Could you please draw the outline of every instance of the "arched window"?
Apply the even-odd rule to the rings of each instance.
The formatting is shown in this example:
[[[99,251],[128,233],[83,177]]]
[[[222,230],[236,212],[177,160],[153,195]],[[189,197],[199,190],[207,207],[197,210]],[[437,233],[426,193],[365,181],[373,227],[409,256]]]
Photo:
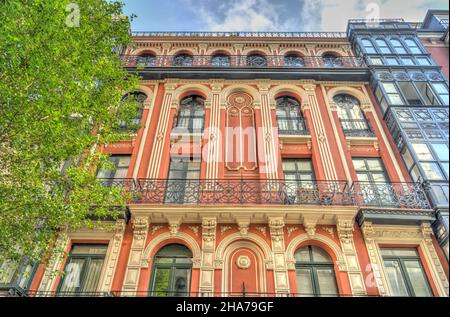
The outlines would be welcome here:
[[[141,92],[134,92],[126,95],[123,99],[125,101],[134,102],[138,103],[138,104],[136,108],[136,114],[133,118],[130,127],[126,122],[122,121],[119,122],[121,131],[122,130],[138,130],[140,126],[143,113],[144,109],[144,103],[147,98],[148,98],[146,94]]]
[[[231,61],[230,57],[224,54],[217,54],[213,56],[211,60],[211,66],[224,67],[228,67],[231,65]]]
[[[137,57],[136,62],[136,66],[139,67],[154,67],[156,64],[156,56],[152,54],[146,53],[147,54],[143,54]]]
[[[422,54],[422,52],[418,45],[417,44],[413,39],[406,39],[405,42],[412,54]]]
[[[378,47],[382,54],[392,54],[392,52],[386,41],[383,39],[377,39],[376,42]]]
[[[377,53],[375,48],[371,40],[369,39],[362,39],[361,42],[364,49],[367,54],[375,54]]]
[[[176,244],[171,244],[158,251],[153,260],[152,279],[150,285],[150,295],[158,297],[188,297],[190,292],[192,264],[192,253],[189,249],[182,245]]]
[[[305,62],[303,58],[300,56],[296,54],[289,54],[284,57],[285,66],[294,67],[303,67],[305,66]]]
[[[397,54],[405,54],[407,53],[403,45],[400,41],[401,40],[395,39],[391,39],[390,41],[395,50]]]
[[[342,67],[343,65],[342,59],[332,54],[328,53],[322,56],[323,63],[325,67],[332,68]]]
[[[299,250],[295,253],[297,285],[299,295],[303,297],[317,297],[321,296],[325,297],[329,296],[330,297],[339,296],[339,292],[336,280],[333,262],[331,258],[323,249],[313,246],[309,246]]]
[[[344,133],[347,136],[355,136],[363,137],[365,136],[370,137],[374,136],[372,131],[369,126],[367,121],[361,109],[359,100],[352,96],[347,94],[338,94],[333,99],[337,106],[339,116]]]
[[[204,128],[204,116],[205,118],[204,101],[205,101],[202,97],[198,96],[191,96],[184,98],[181,102],[179,113],[176,124],[176,128],[182,130],[186,130],[190,133],[202,133]]]
[[[252,54],[247,57],[247,64],[248,66],[257,67],[263,67],[268,65],[267,63],[267,59],[263,56],[259,54]]]
[[[185,54],[178,54],[180,55],[176,55],[173,60],[173,66],[182,66],[186,67],[189,66],[193,66],[193,58],[191,55]]]
[[[277,120],[279,132],[280,134],[297,135],[303,134],[306,130],[304,119],[301,112],[300,105],[294,98],[288,97],[281,97],[276,100],[277,104]]]

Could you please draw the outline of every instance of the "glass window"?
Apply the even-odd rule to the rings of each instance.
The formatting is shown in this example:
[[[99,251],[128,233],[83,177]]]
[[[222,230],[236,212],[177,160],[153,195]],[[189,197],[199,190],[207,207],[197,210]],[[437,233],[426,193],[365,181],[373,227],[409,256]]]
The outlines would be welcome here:
[[[435,143],[431,144],[433,149],[436,154],[436,156],[439,160],[444,161],[448,161],[449,159],[449,147],[447,144],[439,143]]]
[[[376,66],[383,65],[383,59],[378,57],[371,57],[370,60],[373,66],[374,65],[378,65]]]
[[[101,180],[102,184],[106,186],[110,186],[114,184],[116,180],[121,180],[127,178],[128,171],[131,159],[131,155],[112,155],[110,158],[111,163],[114,167],[110,169],[103,168],[98,170],[97,178]]]
[[[199,96],[190,96],[182,99],[177,120],[176,127],[180,132],[191,133],[202,133],[204,128],[205,111],[204,108],[204,99]]]
[[[322,58],[324,66],[330,68],[342,67],[343,65],[342,59],[341,58],[329,53],[323,55]]]
[[[176,55],[173,60],[173,66],[177,66],[184,67],[193,66],[193,58],[191,55],[185,54],[178,54],[180,55]]]
[[[430,180],[444,180],[444,177],[437,163],[427,162],[422,162],[420,163],[425,173],[427,179]]]
[[[433,296],[431,289],[424,270],[417,250],[413,249],[381,249],[381,253],[384,261],[384,265],[390,288],[393,296],[402,297],[429,297]]]
[[[404,105],[404,103],[399,92],[398,91],[394,83],[382,83],[382,85],[387,95],[387,98],[390,104],[393,105]]]
[[[165,202],[168,203],[181,204],[196,203],[198,202],[200,170],[201,164],[200,158],[194,157],[172,157],[170,165],[165,198]]]
[[[426,57],[417,57],[416,60],[418,61],[419,65],[424,66],[428,66],[432,65],[431,61]]]
[[[325,297],[330,296],[339,296],[339,291],[337,286],[333,262],[330,256],[323,249],[313,246],[309,246],[297,251],[295,255],[296,263],[297,288],[300,296],[305,297],[321,296]]]
[[[139,105],[136,108],[136,113],[133,119],[132,120],[132,125],[128,126],[126,122],[121,121],[119,122],[120,126],[120,129],[126,131],[130,130],[133,131],[137,131],[141,125],[141,121],[144,109],[144,103],[147,99],[147,95],[141,92],[135,92],[128,94],[122,99],[130,102],[134,102]]]
[[[67,261],[64,271],[64,275],[58,288],[58,296],[93,296],[97,291],[101,273],[107,249],[107,245],[74,245]]]
[[[373,54],[377,53],[373,44],[371,40],[367,39],[364,39],[361,41],[365,51],[368,54]]]
[[[295,54],[288,54],[290,55],[286,55],[284,59],[285,65],[285,66],[294,67],[303,67],[305,66],[305,62],[303,58],[302,57]]]
[[[403,65],[410,66],[411,66],[415,65],[414,60],[413,58],[405,57],[403,58],[401,58]]]
[[[313,165],[311,159],[287,159],[283,161],[283,169],[285,177],[287,199],[289,204],[312,204],[317,203],[317,199],[321,199],[317,196],[317,190],[315,182],[315,175]]]
[[[393,39],[390,41],[395,50],[397,54],[405,54],[407,53],[403,45],[400,41],[401,40]]]
[[[412,54],[422,54],[422,52],[421,50],[415,41],[411,39],[406,39],[405,42]]]
[[[156,64],[156,56],[152,54],[143,54],[139,56],[138,56],[136,61],[136,65],[139,67],[154,67]]]
[[[247,64],[248,66],[257,67],[264,67],[268,65],[267,59],[263,56],[259,54],[252,54],[247,57]]]
[[[400,89],[407,101],[409,105],[423,105],[423,103],[417,91],[412,83],[408,82],[399,82],[398,85]]]
[[[360,103],[358,99],[350,95],[346,94],[338,94],[333,99],[337,106],[338,114],[344,133],[347,137],[372,137],[373,133],[360,107]]]
[[[441,99],[444,105],[448,106],[449,104],[449,92],[448,88],[445,84],[441,83],[433,83],[432,85],[434,89]]]
[[[427,161],[432,160],[434,159],[432,154],[429,148],[426,144],[420,143],[421,144],[417,143],[416,144],[412,144],[412,146],[418,158],[422,161]]]
[[[223,67],[227,67],[231,65],[231,61],[230,57],[224,54],[217,54],[213,56],[211,60],[211,64],[212,66]]]
[[[162,297],[188,297],[190,293],[191,276],[192,266],[192,252],[184,246],[176,244],[172,244],[161,249],[155,256],[153,263],[153,275],[150,290],[151,296]]]
[[[306,131],[306,128],[303,116],[301,112],[300,105],[298,101],[293,98],[289,97],[281,97],[276,99],[277,105],[277,120],[279,132],[281,134],[289,134],[296,135],[301,134]]]
[[[394,66],[399,66],[400,64],[398,60],[396,59],[398,58],[392,57],[386,57],[386,59],[387,65]]]
[[[387,43],[384,39],[377,39],[376,42],[378,47],[382,54],[392,54],[392,52]]]
[[[427,82],[415,82],[415,85],[426,104],[427,105],[438,105],[440,104],[438,100]]]

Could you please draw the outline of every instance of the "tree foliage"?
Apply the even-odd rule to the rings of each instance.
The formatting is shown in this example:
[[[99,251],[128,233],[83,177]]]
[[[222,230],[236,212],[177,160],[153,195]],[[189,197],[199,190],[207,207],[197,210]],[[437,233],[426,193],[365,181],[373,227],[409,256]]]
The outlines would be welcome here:
[[[37,261],[48,252],[56,233],[63,228],[91,227],[99,224],[98,220],[90,220],[93,213],[99,219],[118,214],[110,206],[125,206],[125,197],[119,189],[102,187],[96,180],[96,166],[108,166],[106,157],[96,150],[102,145],[128,137],[118,129],[120,120],[130,124],[136,113],[136,102],[124,101],[123,96],[137,87],[138,79],[129,75],[122,65],[116,49],[130,44],[129,20],[122,17],[122,2],[99,0],[1,0],[0,5],[0,261],[7,259],[17,260],[25,256]]]

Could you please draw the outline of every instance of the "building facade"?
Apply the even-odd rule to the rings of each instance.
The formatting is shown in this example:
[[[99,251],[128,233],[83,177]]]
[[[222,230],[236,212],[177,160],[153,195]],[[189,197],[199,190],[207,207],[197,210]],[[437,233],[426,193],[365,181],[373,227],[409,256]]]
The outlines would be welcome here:
[[[142,103],[141,129],[130,139],[104,148],[117,167],[114,171],[98,170],[98,178],[107,186],[124,186],[134,194],[125,216],[108,229],[69,231],[62,233],[57,243],[68,251],[69,257],[51,259],[50,264],[38,266],[24,288],[29,296],[211,296],[229,297],[252,296],[448,296],[448,254],[441,249],[442,237],[434,234],[432,229],[440,226],[436,213],[446,215],[441,197],[448,197],[448,163],[435,143],[448,146],[448,84],[432,57],[418,39],[416,29],[397,27],[396,21],[391,28],[360,28],[351,21],[347,33],[134,33],[135,46],[122,51],[124,66],[143,77],[139,89],[130,95]],[[415,44],[404,42],[405,55],[415,66],[379,64],[403,54],[384,54],[377,32],[386,37],[401,36],[401,42],[412,38]],[[408,128],[415,124],[422,146],[429,146],[443,179],[430,179],[430,170],[421,165],[422,148],[414,147]],[[440,139],[430,139],[427,126],[421,126],[422,112],[434,119],[426,119]],[[406,93],[418,92],[413,105],[398,91],[404,88]],[[390,101],[402,99],[402,107]],[[392,51],[397,45],[385,43]]]

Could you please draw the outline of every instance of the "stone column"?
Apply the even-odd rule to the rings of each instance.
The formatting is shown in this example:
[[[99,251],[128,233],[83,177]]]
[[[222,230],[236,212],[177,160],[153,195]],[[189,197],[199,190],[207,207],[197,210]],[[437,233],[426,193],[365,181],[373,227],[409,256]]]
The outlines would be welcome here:
[[[212,84],[212,96],[210,114],[210,120],[208,134],[207,162],[206,175],[206,179],[211,180],[215,180],[219,178],[219,167],[221,148],[220,126],[221,118],[220,116],[221,112],[220,110],[221,94],[223,86],[223,82],[219,81],[214,81]]]
[[[202,237],[203,241],[202,246],[202,253],[200,273],[200,282],[199,291],[201,294],[201,296],[212,296],[214,291],[214,266],[215,258],[216,236],[217,219],[214,217],[203,217],[202,222]]]
[[[316,95],[316,84],[308,84],[303,86],[306,92],[307,100],[304,100],[305,105],[301,110],[309,111],[310,116],[307,116],[314,130],[313,140],[314,138],[317,142],[319,156],[322,161],[324,173],[325,180],[339,180],[337,175],[333,157],[330,147],[328,138],[325,129],[323,118]]]
[[[124,296],[135,296],[137,291],[140,272],[142,267],[142,263],[148,259],[142,259],[142,255],[145,248],[148,233],[149,225],[149,221],[148,217],[137,217],[133,219],[133,240],[130,252],[128,263],[126,270],[123,288]]]
[[[283,217],[269,217],[268,221],[270,230],[272,249],[273,264],[274,276],[275,287],[275,291],[278,296],[286,295],[290,293],[289,278],[288,271],[288,267],[286,259],[286,254],[284,238],[284,227],[285,225]]]
[[[261,82],[258,86],[261,97],[261,118],[262,126],[260,131],[257,126],[257,134],[261,133],[263,135],[258,135],[258,147],[262,142],[263,146],[263,153],[262,158],[265,165],[260,165],[260,168],[264,166],[265,170],[261,169],[261,173],[266,174],[267,179],[272,180],[278,179],[278,159],[276,141],[274,133],[273,123],[271,109],[271,105],[269,95],[270,82]],[[259,154],[262,149],[258,149]]]
[[[177,107],[177,101],[172,101],[174,92],[176,88],[176,83],[167,83],[165,86],[165,94],[163,100],[159,117],[156,121],[157,127],[154,141],[150,158],[149,166],[147,174],[147,177],[151,179],[159,179],[159,174],[161,162],[164,150],[168,150],[164,148],[167,131],[170,127],[169,126],[171,111],[171,107]]]
[[[358,257],[354,243],[353,237],[354,225],[354,219],[349,217],[341,217],[337,216],[337,229],[342,248],[347,266],[347,270],[353,295],[359,296],[363,296],[367,295],[367,293],[364,279],[359,262]]]

